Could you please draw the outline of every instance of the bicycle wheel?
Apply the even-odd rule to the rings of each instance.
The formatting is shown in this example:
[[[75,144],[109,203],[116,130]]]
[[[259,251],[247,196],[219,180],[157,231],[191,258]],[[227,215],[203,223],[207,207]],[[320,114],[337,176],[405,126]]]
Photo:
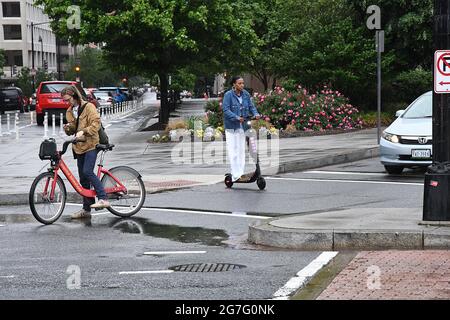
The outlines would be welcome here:
[[[34,217],[40,222],[44,224],[51,224],[59,218],[64,210],[67,197],[66,189],[62,179],[58,175],[55,187],[53,199],[50,199],[50,195],[52,184],[54,180],[54,174],[50,172],[45,172],[36,177],[31,186],[29,194],[29,200],[30,208]]]
[[[138,172],[130,167],[121,166],[119,167],[115,167],[109,170],[110,173],[124,185],[127,190],[127,193],[120,192],[108,194],[108,199],[111,205],[111,206],[107,208],[111,213],[121,217],[128,217],[133,215],[139,211],[144,204],[146,193],[144,184]],[[112,188],[117,186],[117,183],[108,175],[103,175],[101,182],[105,188]]]

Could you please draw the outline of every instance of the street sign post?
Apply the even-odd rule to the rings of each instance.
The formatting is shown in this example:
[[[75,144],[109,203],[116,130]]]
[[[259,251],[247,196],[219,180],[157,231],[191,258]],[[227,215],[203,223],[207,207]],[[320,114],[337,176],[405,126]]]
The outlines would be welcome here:
[[[438,224],[442,221],[450,222],[450,107],[450,41],[448,25],[450,25],[450,8],[448,4],[448,0],[434,0],[434,7],[433,28],[434,62],[433,74],[434,84],[432,115],[432,165],[428,167],[424,181],[423,222],[428,223],[434,222]]]

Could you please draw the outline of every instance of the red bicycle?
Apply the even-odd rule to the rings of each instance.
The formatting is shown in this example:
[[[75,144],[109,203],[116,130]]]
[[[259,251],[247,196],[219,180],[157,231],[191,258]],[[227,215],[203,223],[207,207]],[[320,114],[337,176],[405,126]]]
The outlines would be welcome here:
[[[62,179],[58,174],[60,169],[77,193],[85,197],[95,198],[96,194],[95,190],[87,189],[83,188],[63,160],[62,157],[71,143],[77,143],[76,139],[64,142],[62,151],[57,151],[55,139],[51,138],[41,143],[40,156],[41,160],[50,160],[51,164],[47,171],[36,177],[31,186],[29,194],[29,200],[30,208],[34,217],[40,222],[44,224],[51,224],[58,220],[64,210],[67,199],[67,193],[66,188]],[[101,152],[97,175],[104,187],[108,197],[111,206],[107,208],[110,212],[120,217],[130,217],[139,211],[145,202],[146,191],[141,175],[135,170],[126,166],[120,166],[107,170],[103,168],[103,164],[105,153],[113,150],[114,144],[102,145],[100,144],[96,146],[97,150]]]

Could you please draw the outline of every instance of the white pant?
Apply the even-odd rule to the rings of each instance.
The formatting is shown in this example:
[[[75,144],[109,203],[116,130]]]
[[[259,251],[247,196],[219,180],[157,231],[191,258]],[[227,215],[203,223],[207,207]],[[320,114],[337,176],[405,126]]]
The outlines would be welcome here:
[[[234,129],[225,129],[228,157],[230,162],[231,168],[232,181],[236,181],[244,174],[245,164],[245,142],[246,142],[244,130],[240,129],[232,130]]]

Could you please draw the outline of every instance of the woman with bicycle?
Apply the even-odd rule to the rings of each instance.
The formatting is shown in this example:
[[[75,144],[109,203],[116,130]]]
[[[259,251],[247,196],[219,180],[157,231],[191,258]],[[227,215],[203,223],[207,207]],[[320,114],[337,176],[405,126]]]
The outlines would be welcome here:
[[[105,208],[110,206],[105,190],[101,182],[94,172],[98,152],[95,147],[99,142],[99,137],[98,132],[101,124],[100,117],[95,106],[91,103],[84,101],[81,94],[76,87],[71,85],[65,88],[61,91],[61,95],[64,101],[70,105],[66,113],[67,124],[63,127],[67,135],[76,135],[77,142],[72,148],[75,160],[77,158],[77,164],[81,185],[85,188],[90,189],[91,185],[95,188],[98,199],[96,203],[94,198],[83,197],[83,208],[71,215],[72,219],[91,218],[91,208]]]

